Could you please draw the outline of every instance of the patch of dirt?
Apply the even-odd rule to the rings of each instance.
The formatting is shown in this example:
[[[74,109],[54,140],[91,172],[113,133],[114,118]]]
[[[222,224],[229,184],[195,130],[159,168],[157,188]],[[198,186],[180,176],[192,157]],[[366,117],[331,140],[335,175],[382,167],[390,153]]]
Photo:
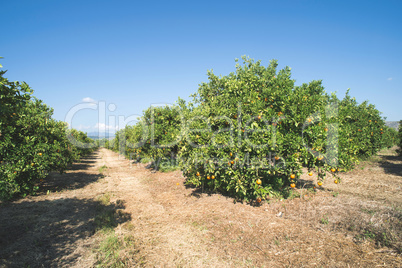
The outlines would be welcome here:
[[[42,187],[43,195],[23,199],[0,206],[0,267],[28,266],[90,267],[95,265],[94,251],[103,237],[96,229],[94,222],[96,207],[102,206],[96,197],[109,192],[112,209],[118,209],[128,216],[116,224],[115,232],[118,237],[128,237],[133,238],[136,256],[122,250],[120,254],[127,266],[244,267],[262,266],[267,267],[369,267],[378,266],[401,267],[402,214],[401,179],[400,174],[402,159],[389,152],[379,156],[378,161],[364,163],[354,171],[342,174],[342,183],[334,184],[330,179],[314,192],[301,188],[297,190],[300,197],[284,200],[271,200],[259,206],[237,203],[233,199],[217,194],[203,193],[196,189],[184,185],[185,179],[179,171],[164,173],[152,171],[142,164],[135,164],[113,152],[103,148],[66,174],[52,174]],[[315,177],[304,176],[303,183],[316,184]],[[106,166],[104,179],[98,174],[101,166]],[[113,204],[125,204],[119,208]]]

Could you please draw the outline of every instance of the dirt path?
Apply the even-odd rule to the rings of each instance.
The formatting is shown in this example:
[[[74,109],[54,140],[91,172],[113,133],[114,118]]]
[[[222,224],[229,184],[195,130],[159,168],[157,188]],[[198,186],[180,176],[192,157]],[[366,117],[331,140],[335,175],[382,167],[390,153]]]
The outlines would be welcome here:
[[[257,207],[239,203],[218,194],[205,194],[196,189],[184,186],[184,179],[179,171],[166,173],[153,172],[142,165],[136,165],[107,149],[100,149],[95,155],[76,165],[72,171],[62,175],[53,175],[43,184],[44,194],[0,205],[0,266],[9,267],[86,267],[94,266],[97,260],[96,250],[105,238],[104,234],[97,231],[97,214],[104,206],[120,215],[114,230],[118,238],[123,242],[117,258],[128,266],[165,267],[332,267],[370,267],[377,266],[402,267],[402,258],[395,248],[395,243],[387,247],[376,247],[374,239],[356,239],[356,234],[366,231],[366,223],[374,226],[371,232],[375,235],[376,230],[384,231],[382,227],[390,227],[392,232],[400,231],[401,209],[400,191],[394,191],[392,185],[399,183],[401,178],[395,169],[392,174],[386,174],[385,168],[379,171],[387,182],[382,184],[389,192],[384,202],[382,194],[376,199],[351,193],[352,187],[347,183],[336,191],[340,194],[321,189],[317,193],[301,192],[302,197],[282,201],[274,200]],[[110,197],[110,202],[104,205],[98,198],[106,194]],[[106,165],[103,179],[99,174],[99,168]],[[394,165],[400,165],[402,161],[398,158],[392,158]],[[48,190],[57,188],[58,192],[45,194]],[[393,223],[388,225],[380,225],[386,221]],[[402,234],[396,233],[397,239]]]

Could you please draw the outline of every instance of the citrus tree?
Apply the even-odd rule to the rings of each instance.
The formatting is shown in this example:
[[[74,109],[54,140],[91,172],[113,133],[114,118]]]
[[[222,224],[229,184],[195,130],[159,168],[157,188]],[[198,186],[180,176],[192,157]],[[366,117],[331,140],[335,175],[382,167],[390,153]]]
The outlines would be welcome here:
[[[183,116],[181,107],[185,107],[184,100],[179,99],[176,105],[158,107],[151,107],[145,110],[142,115],[138,120],[137,124],[131,126],[127,126],[123,129],[117,132],[114,142],[114,150],[124,154],[131,159],[146,159],[152,162],[157,170],[161,164],[168,165],[175,165],[178,151],[178,144],[181,139],[181,133]]]
[[[6,200],[20,194],[24,195],[33,193],[38,189],[37,185],[38,181],[44,179],[50,171],[55,170],[62,172],[74,161],[79,159],[79,154],[84,154],[90,151],[81,151],[76,147],[70,143],[67,137],[67,127],[66,123],[54,120],[52,117],[53,110],[46,105],[41,101],[32,96],[33,90],[25,83],[11,82],[4,77],[5,71],[0,71],[0,129],[0,199]],[[88,141],[84,135],[74,130],[73,134],[82,135],[78,139]]]
[[[399,151],[398,149],[399,155],[402,155],[402,119],[400,122],[399,120],[399,125],[397,139],[397,144],[399,147]]]
[[[268,196],[286,193],[288,189],[296,186],[304,165],[312,176],[313,169],[321,182],[329,172],[335,177],[335,183],[339,182],[338,173],[341,168],[350,170],[362,155],[370,155],[381,147],[381,135],[384,128],[384,122],[375,108],[365,102],[359,105],[347,95],[341,102],[335,95],[326,94],[320,80],[296,86],[291,77],[290,67],[277,71],[277,63],[274,59],[266,68],[259,62],[243,57],[243,65],[236,64],[236,72],[222,77],[208,71],[208,83],[202,83],[194,96],[194,109],[188,114],[184,134],[186,141],[180,148],[181,167],[190,184],[223,192],[242,200],[255,200],[260,201]]]

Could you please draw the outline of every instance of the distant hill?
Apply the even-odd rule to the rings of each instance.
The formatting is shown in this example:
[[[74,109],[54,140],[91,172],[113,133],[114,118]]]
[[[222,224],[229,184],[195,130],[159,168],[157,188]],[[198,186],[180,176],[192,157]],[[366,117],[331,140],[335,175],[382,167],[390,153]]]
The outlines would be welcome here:
[[[385,121],[386,125],[397,130],[398,130],[399,126],[399,121],[386,121],[386,123]]]
[[[87,136],[92,139],[96,140],[101,139],[106,139],[104,138],[111,140],[109,139],[113,139],[115,136],[115,134],[113,133],[102,133],[94,132],[91,132],[87,133]]]

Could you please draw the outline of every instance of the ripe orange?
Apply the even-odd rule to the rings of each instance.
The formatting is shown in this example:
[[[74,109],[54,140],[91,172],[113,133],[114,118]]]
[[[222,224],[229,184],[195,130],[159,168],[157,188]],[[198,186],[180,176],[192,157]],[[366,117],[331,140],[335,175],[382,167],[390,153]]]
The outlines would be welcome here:
[[[282,112],[278,112],[278,116],[281,116],[283,113]]]
[[[258,117],[259,121],[261,119],[261,115],[259,115]]]
[[[295,188],[296,184],[295,186],[295,183],[291,183],[290,186],[291,188]]]
[[[383,132],[380,133],[383,134]]]
[[[262,182],[260,179],[257,179],[256,182],[259,186]]]
[[[294,179],[296,177],[295,174],[291,174],[290,177],[292,179]]]
[[[335,168],[331,168],[331,172],[335,172],[337,170]]]
[[[215,179],[215,176],[213,175],[212,174],[211,179]]]
[[[322,186],[322,182],[320,181],[319,181],[316,183],[320,186]]]
[[[313,173],[311,172],[308,173],[309,176],[313,176]]]
[[[337,184],[338,184],[338,180],[334,180],[334,183]]]
[[[200,176],[200,173],[198,172],[197,171],[196,176]]]
[[[234,161],[232,159],[231,164],[234,164]]]
[[[42,156],[42,153],[38,153],[39,156]]]
[[[275,160],[279,160],[281,158],[279,156],[275,156]]]
[[[324,129],[327,133],[328,129],[328,128],[324,128]]]
[[[313,119],[309,118],[306,120],[310,123],[312,120]]]
[[[231,151],[229,155],[232,156],[233,154],[232,155]]]
[[[208,181],[210,178],[210,176],[207,176]]]
[[[34,166],[34,163],[31,163],[31,166]]]
[[[260,197],[259,197],[255,200],[259,203],[261,203],[261,201],[262,201]]]
[[[269,99],[265,98],[265,102],[266,101]]]

